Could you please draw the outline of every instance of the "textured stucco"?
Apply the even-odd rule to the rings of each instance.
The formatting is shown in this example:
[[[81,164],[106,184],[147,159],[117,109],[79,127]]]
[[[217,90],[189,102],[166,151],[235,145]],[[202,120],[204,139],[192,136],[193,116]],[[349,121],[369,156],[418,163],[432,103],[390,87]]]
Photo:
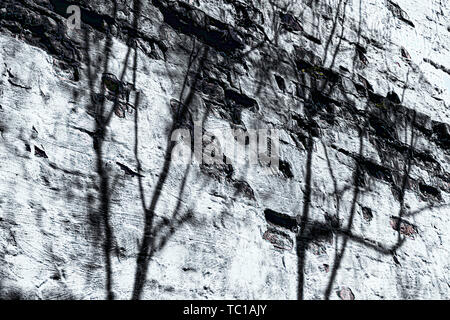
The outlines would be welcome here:
[[[1,298],[66,299],[142,298],[147,299],[450,299],[450,247],[450,7],[448,1],[390,0],[286,0],[102,1],[4,0],[0,4],[0,289]],[[234,128],[279,130],[281,168],[270,173],[260,165],[209,166],[172,162],[170,137],[174,128],[192,129],[193,121],[201,121],[205,132]],[[81,6],[81,29],[67,29],[65,9],[70,3]]]

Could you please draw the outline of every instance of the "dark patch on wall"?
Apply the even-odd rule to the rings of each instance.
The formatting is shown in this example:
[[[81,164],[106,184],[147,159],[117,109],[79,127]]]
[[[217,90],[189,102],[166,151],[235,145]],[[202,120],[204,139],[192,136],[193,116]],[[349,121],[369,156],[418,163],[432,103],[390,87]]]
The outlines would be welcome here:
[[[298,20],[292,15],[288,13],[286,13],[280,12],[279,14],[282,27],[291,32],[299,32],[303,31],[303,29],[300,24]]]
[[[242,34],[231,26],[207,15],[202,11],[182,2],[168,3],[158,0],[154,0],[153,4],[158,7],[162,14],[166,23],[179,32],[196,38],[208,45],[223,53],[232,54],[237,51],[242,50],[245,46],[245,39]],[[197,15],[189,14],[196,11]]]
[[[105,25],[111,25],[115,23],[115,21],[111,16],[99,14],[93,11],[88,10],[80,6],[80,17],[82,22],[85,23],[102,32],[106,32]],[[66,18],[67,18],[71,15],[66,13],[68,7],[73,4],[77,4],[72,1],[62,0],[50,0],[54,11],[58,14]]]
[[[242,109],[248,109],[254,111],[258,109],[258,103],[253,99],[243,94],[231,89],[227,89],[225,92],[225,104],[230,116],[233,123],[236,124],[242,124],[241,115]]]
[[[387,7],[389,11],[391,11],[394,16],[400,20],[406,23],[412,27],[414,28],[415,26],[406,13],[400,6],[392,1],[388,0],[387,3]]]
[[[270,209],[265,209],[264,214],[267,221],[273,224],[292,231],[296,229],[297,227],[297,223],[296,219],[293,218],[286,214],[280,213]]]
[[[392,228],[396,231],[398,231],[402,234],[414,239],[414,236],[418,234],[417,227],[405,220],[398,217],[391,217],[390,224]]]
[[[293,246],[293,241],[291,237],[285,233],[275,229],[271,228],[269,228],[263,235],[263,239],[268,241],[273,244],[273,246],[279,249],[286,250],[292,250]]]
[[[285,81],[282,77],[278,75],[274,75],[275,79],[279,89],[283,92],[285,92],[286,88]]]
[[[295,121],[294,123],[295,125],[293,129],[296,130],[300,129],[312,135],[312,137],[319,137],[320,135],[320,128],[317,122],[312,119],[306,119],[301,116],[297,114],[293,114],[291,118]]]
[[[285,177],[289,179],[293,178],[294,176],[291,169],[291,165],[286,161],[280,159],[279,162],[279,170],[283,175]]]
[[[242,194],[246,197],[251,200],[256,200],[253,189],[251,187],[246,181],[239,180],[234,182],[234,187],[236,188],[237,192]]]
[[[364,220],[367,220],[365,221],[370,222],[373,218],[373,214],[371,209],[367,207],[362,207],[362,213]]]
[[[393,181],[393,177],[390,169],[387,168],[375,163],[372,161],[367,159],[361,158],[360,158],[358,162],[361,166],[362,170],[367,173],[374,178],[385,181],[385,182],[392,183]]]
[[[437,144],[444,148],[448,150],[450,150],[450,125],[449,125],[445,123],[440,123],[434,122],[433,127],[433,132],[435,135]]]
[[[234,172],[234,169],[232,165],[228,163],[227,162],[225,155],[222,157],[224,157],[222,163],[218,163],[210,164],[204,163],[200,164],[200,167],[201,171],[210,176],[214,178],[221,183],[223,179],[224,179],[228,181],[233,181],[232,176]]]
[[[355,46],[356,54],[360,62],[365,66],[367,66],[369,63],[368,58],[367,60],[366,54],[367,52],[365,48],[358,44],[355,44]]]
[[[327,213],[326,215],[325,213],[325,220],[332,230],[333,229],[340,229],[342,225],[342,219],[338,218],[338,216],[336,215],[331,215]]]
[[[36,146],[35,147],[35,156],[44,158],[48,158],[48,157],[45,151],[42,149]]]
[[[264,24],[264,16],[261,11],[256,8],[252,5],[249,5],[243,2],[235,0],[225,0],[226,2],[231,3],[234,7],[236,11],[237,16],[236,18],[238,26],[248,29],[257,30],[260,26]]]
[[[430,64],[437,69],[442,71],[450,75],[450,69],[428,58],[423,58],[424,61]]]
[[[294,45],[295,52],[294,54],[295,62],[297,66],[298,69],[306,69],[315,66],[322,66],[323,64],[322,59],[310,50]]]
[[[131,169],[127,166],[119,162],[116,162],[117,165],[123,170],[126,175],[129,175],[133,177],[135,176],[144,177],[144,176]]]
[[[433,199],[441,200],[441,193],[439,189],[432,186],[427,185],[423,183],[419,183],[419,189],[422,194],[427,197],[429,197]]]
[[[388,96],[386,98],[390,101],[396,104],[400,104],[401,102],[400,98],[399,97],[394,91],[390,91],[387,95]]]
[[[371,90],[368,90],[368,94],[369,100],[370,101],[376,105],[379,105],[384,103],[385,99],[384,97],[380,95],[375,93]]]
[[[170,102],[171,109],[173,120],[173,125],[175,129],[180,129],[178,128],[186,129],[190,131],[191,139],[190,143],[193,148],[193,137],[194,125],[191,112],[188,107],[176,99],[171,99]]]
[[[305,32],[303,32],[303,36],[314,43],[319,44],[317,45],[321,45],[322,43],[320,39],[312,35]]]

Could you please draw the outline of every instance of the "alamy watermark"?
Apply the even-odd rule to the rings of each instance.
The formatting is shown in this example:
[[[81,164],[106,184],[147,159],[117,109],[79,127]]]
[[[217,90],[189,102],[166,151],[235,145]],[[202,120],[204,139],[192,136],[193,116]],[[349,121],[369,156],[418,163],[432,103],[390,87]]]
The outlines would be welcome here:
[[[67,7],[66,13],[70,15],[67,20],[67,27],[72,30],[77,29],[81,29],[81,10],[79,6],[75,5],[71,5]]]
[[[70,15],[67,19],[66,26],[67,24],[68,29],[73,30],[77,30],[81,29],[81,9],[79,6],[75,5],[71,5],[67,7],[66,12],[69,16]],[[194,5],[194,0],[186,0],[188,4],[193,5]]]
[[[172,160],[176,163],[195,163],[209,165],[226,165],[230,164],[253,165],[258,165],[270,172],[274,173],[278,171],[280,154],[279,131],[276,129],[237,129],[223,128],[211,129],[207,131],[203,129],[200,121],[196,121],[192,130],[182,128],[174,130],[171,136],[171,140],[175,143],[171,153]]]

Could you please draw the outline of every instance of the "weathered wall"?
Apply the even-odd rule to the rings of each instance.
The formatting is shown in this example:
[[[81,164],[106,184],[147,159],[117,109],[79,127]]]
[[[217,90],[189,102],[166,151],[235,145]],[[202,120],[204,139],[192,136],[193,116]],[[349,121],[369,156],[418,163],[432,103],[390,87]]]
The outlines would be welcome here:
[[[170,299],[174,298],[309,299],[402,299],[449,298],[450,108],[450,22],[448,1],[390,0],[284,0],[193,0],[191,6],[182,1],[109,1],[3,0],[0,5],[0,294],[4,298],[84,299],[121,298]],[[178,127],[192,129],[194,120],[201,120],[206,131],[219,128],[271,128],[280,130],[281,169],[269,174],[259,165],[210,166],[176,163],[170,157],[173,145],[168,142],[171,132]],[[70,3],[81,6],[81,29],[67,30],[65,9]]]

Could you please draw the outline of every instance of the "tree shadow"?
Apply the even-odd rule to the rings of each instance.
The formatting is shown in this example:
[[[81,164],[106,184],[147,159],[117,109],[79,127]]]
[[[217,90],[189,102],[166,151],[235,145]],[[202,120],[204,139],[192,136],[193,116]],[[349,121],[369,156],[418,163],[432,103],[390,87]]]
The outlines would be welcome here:
[[[162,169],[149,205],[146,204],[143,183],[141,176],[138,176],[140,197],[143,210],[145,214],[143,234],[136,262],[136,267],[135,278],[132,296],[133,301],[141,298],[148,271],[149,262],[156,252],[162,249],[176,229],[184,223],[192,218],[193,214],[190,209],[185,215],[179,216],[182,196],[186,183],[190,167],[190,165],[188,165],[183,175],[179,191],[178,201],[173,211],[171,218],[155,225],[155,209],[160,198],[163,187],[168,177],[172,160],[172,153],[176,143],[169,138],[167,144]],[[195,66],[195,60],[200,59],[197,63],[197,70],[201,70],[208,55],[209,49],[197,44],[194,39],[180,96],[179,101],[173,114],[172,126],[169,132],[169,137],[171,137],[173,132],[183,126],[187,126],[193,134],[193,124],[189,109],[194,97],[198,77],[195,77],[192,87],[188,89],[188,78],[191,72],[191,68]],[[136,111],[135,118],[135,155],[138,173],[142,171],[138,153],[138,120]],[[164,233],[163,227],[168,227],[169,231]],[[155,242],[160,235],[159,243]],[[185,90],[189,92],[185,95]]]
[[[110,220],[111,214],[111,196],[120,178],[120,174],[111,180],[109,171],[106,167],[104,145],[105,138],[107,134],[109,125],[113,116],[124,117],[125,109],[134,108],[128,102],[131,90],[135,90],[136,79],[134,74],[132,87],[125,83],[124,80],[129,64],[130,57],[132,49],[137,50],[136,45],[136,36],[138,28],[138,22],[141,11],[141,4],[140,0],[134,0],[133,5],[134,13],[132,26],[128,36],[127,44],[128,48],[124,59],[122,71],[119,78],[109,73],[109,65],[112,47],[112,32],[107,32],[104,46],[102,54],[104,61],[101,74],[101,78],[100,93],[96,92],[97,71],[92,70],[91,51],[90,45],[92,41],[90,37],[90,33],[88,28],[84,28],[85,56],[87,67],[87,75],[90,91],[91,104],[88,109],[94,117],[95,121],[95,129],[91,136],[93,140],[93,146],[96,157],[96,169],[100,184],[99,188],[100,202],[98,207],[95,212],[90,213],[91,220],[98,221],[98,233],[103,235],[103,242],[102,246],[105,259],[105,276],[106,274],[105,286],[106,296],[108,300],[114,299],[113,284],[113,275],[111,257],[114,235]],[[116,0],[113,0],[113,8],[112,21],[116,20],[118,6]],[[136,68],[136,57],[135,55],[134,66],[134,73]],[[112,106],[108,106],[108,101],[112,101]],[[133,105],[136,110],[139,105]]]
[[[384,181],[390,184],[395,197],[403,209],[405,191],[409,186],[408,179],[413,159],[417,152],[414,147],[415,114],[411,123],[412,133],[411,141],[399,142],[395,133],[397,122],[408,118],[396,114],[394,107],[403,104],[404,90],[401,101],[394,93],[389,93],[387,97],[381,97],[376,94],[368,81],[361,77],[355,78],[355,69],[360,63],[362,67],[368,63],[364,55],[364,49],[360,44],[362,28],[362,1],[360,1],[359,20],[351,80],[356,88],[357,99],[367,99],[366,105],[359,110],[344,88],[343,75],[336,73],[333,69],[343,39],[348,1],[340,0],[333,23],[333,27],[325,46],[324,56],[320,58],[307,49],[297,48],[292,57],[282,50],[270,50],[266,46],[260,49],[271,53],[272,65],[278,66],[288,63],[295,74],[296,81],[300,88],[297,97],[304,106],[304,119],[297,116],[295,120],[305,133],[293,132],[295,137],[294,141],[299,148],[302,144],[306,152],[303,201],[301,215],[296,216],[299,228],[296,237],[296,249],[298,257],[297,271],[298,275],[297,294],[299,299],[304,299],[304,269],[306,261],[306,252],[310,244],[336,237],[336,246],[333,265],[324,293],[325,299],[329,299],[336,277],[349,242],[352,241],[380,253],[393,256],[395,261],[396,252],[406,242],[406,237],[400,235],[402,229],[397,227],[398,236],[395,244],[389,246],[353,233],[354,221],[358,203],[362,193],[372,190],[364,177],[368,175],[374,179]],[[343,150],[336,150],[350,157],[355,164],[351,183],[339,189],[325,144],[320,135],[320,127],[314,119],[318,114],[320,119],[333,126],[337,123],[335,107],[342,110],[345,115],[354,122],[359,138],[359,151],[354,153]],[[328,222],[324,224],[311,219],[312,186],[313,174],[312,166],[315,138],[321,140],[334,190],[333,195],[337,204],[336,215],[324,217]],[[405,157],[402,179],[398,180],[398,174],[390,169],[388,159],[382,154],[386,152],[380,144],[385,140]],[[278,92],[270,80],[275,69],[270,67],[262,67],[268,64],[262,63],[258,67],[261,71],[256,75],[261,81],[258,85],[258,92],[263,89],[263,80],[269,80],[269,87],[276,96],[282,96],[280,90],[285,94],[284,81],[278,81]],[[348,189],[353,191],[346,226],[340,226],[341,198]],[[382,160],[379,165],[364,156],[364,141],[366,137],[374,144]],[[338,43],[332,48],[331,44],[339,21],[342,25]],[[393,129],[387,129],[385,118],[394,117]],[[342,100],[334,100],[334,89],[339,89]],[[400,211],[398,218],[401,222],[404,213]],[[338,238],[342,239],[341,245],[337,242]],[[281,32],[278,27],[273,33]],[[407,74],[405,89],[408,83]],[[313,75],[313,79],[305,79]],[[401,105],[402,110],[408,110]],[[383,113],[382,108],[387,109]],[[278,42],[274,41],[273,46]]]
[[[309,246],[313,243],[332,240],[334,235],[343,239],[340,249],[337,240],[332,271],[325,291],[325,300],[329,298],[349,241],[353,241],[375,251],[393,256],[406,240],[400,227],[396,229],[398,233],[397,242],[389,247],[353,233],[356,208],[364,186],[361,177],[365,171],[364,142],[370,122],[367,118],[361,123],[355,115],[353,120],[358,123],[359,153],[351,155],[355,163],[351,183],[340,190],[324,143],[320,136],[320,127],[314,119],[318,115],[333,125],[335,116],[329,107],[337,102],[328,98],[340,84],[340,76],[334,73],[333,68],[343,39],[347,0],[340,0],[331,32],[325,45],[324,55],[320,60],[312,57],[311,52],[303,52],[301,57],[289,57],[285,51],[278,46],[283,24],[290,24],[289,28],[298,28],[289,15],[279,16],[279,11],[290,11],[289,3],[282,7],[271,1],[273,16],[273,40],[262,30],[264,40],[255,44],[248,51],[230,55],[224,54],[226,61],[241,61],[255,50],[261,50],[269,53],[271,66],[263,59],[257,64],[256,77],[273,83],[270,79],[278,66],[286,62],[295,72],[295,79],[307,94],[297,101],[305,106],[305,119],[296,118],[296,122],[306,131],[306,135],[296,133],[306,152],[303,205],[297,219],[299,230],[296,235],[297,271],[298,275],[297,292],[299,300],[304,298],[306,253]],[[108,299],[114,299],[111,254],[113,249],[114,231],[111,224],[111,196],[121,176],[112,177],[106,168],[105,153],[105,140],[111,119],[115,115],[122,117],[127,107],[134,109],[134,154],[137,166],[138,190],[144,217],[143,233],[137,258],[132,300],[141,298],[152,257],[164,247],[175,232],[194,216],[191,208],[181,215],[182,197],[188,180],[190,164],[185,170],[182,176],[176,204],[170,217],[157,221],[156,208],[168,179],[172,164],[172,154],[175,144],[169,138],[165,149],[163,165],[154,191],[147,204],[139,152],[139,121],[140,91],[136,93],[134,102],[129,104],[129,93],[131,89],[136,91],[137,53],[136,41],[138,30],[138,22],[141,12],[141,1],[133,0],[133,22],[127,41],[128,48],[119,79],[108,73],[112,46],[112,35],[108,32],[103,50],[104,60],[100,94],[96,91],[96,73],[91,68],[90,48],[91,40],[89,30],[85,29],[85,38],[88,81],[91,99],[90,112],[95,116],[95,131],[91,134],[96,158],[96,169],[100,184],[99,189],[100,203],[97,209],[92,206],[92,196],[87,197],[91,217],[95,221],[98,235],[103,241],[102,245],[105,258],[106,294]],[[178,128],[194,129],[190,110],[199,79],[196,75],[192,84],[188,86],[190,74],[195,74],[202,70],[208,57],[209,50],[218,46],[196,27],[188,27],[188,31],[202,39],[207,45],[198,45],[194,37],[186,72],[179,99],[172,109],[173,118],[169,136]],[[314,150],[317,140],[321,140],[334,189],[333,195],[337,204],[336,219],[328,217],[326,224],[311,219]],[[414,155],[416,112],[411,121],[412,132],[405,156],[401,186],[397,191],[400,204],[399,221],[404,217],[417,214],[431,207],[409,212],[405,210],[405,193],[409,184],[409,177]],[[345,228],[340,223],[342,194],[348,190],[353,190],[349,217]],[[133,50],[133,82],[130,89],[124,81]],[[339,106],[348,109],[356,115],[360,116],[351,105],[351,99],[344,95],[344,100]],[[338,42],[332,54],[332,42],[341,19],[342,28]],[[308,85],[306,72],[315,76],[313,85]],[[360,38],[362,17],[360,0],[358,43]],[[358,46],[353,59],[353,69],[360,55]],[[114,0],[112,20],[116,20],[117,4]],[[276,97],[282,96],[279,90],[270,85]],[[220,38],[218,42],[227,47],[231,43]],[[258,85],[257,95],[264,85],[261,81]],[[325,67],[331,53],[331,66]],[[205,123],[209,108],[201,122]],[[400,103],[402,103],[405,95],[406,85]],[[176,19],[167,22],[177,25]],[[380,127],[381,134],[389,134]],[[160,1],[154,0],[156,4],[161,7]],[[171,11],[165,16],[171,18]],[[283,86],[279,80],[279,89]],[[366,94],[370,90],[363,88]],[[108,107],[108,101],[114,104]]]

